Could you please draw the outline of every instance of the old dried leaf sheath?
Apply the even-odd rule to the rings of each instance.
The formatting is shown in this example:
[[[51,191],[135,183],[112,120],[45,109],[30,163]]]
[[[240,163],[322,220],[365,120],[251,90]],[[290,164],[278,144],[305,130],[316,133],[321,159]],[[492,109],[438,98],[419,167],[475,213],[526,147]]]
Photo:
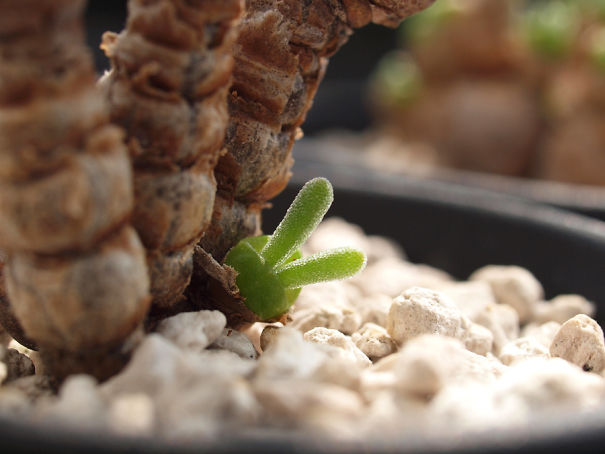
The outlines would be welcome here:
[[[50,372],[58,378],[81,371],[105,378],[121,367],[125,358],[124,342],[139,325],[149,306],[148,280],[143,247],[135,231],[128,223],[132,208],[132,183],[129,157],[123,144],[121,131],[110,125],[105,105],[95,88],[95,75],[88,50],[85,46],[81,19],[84,2],[80,0],[0,0],[0,197],[0,248],[8,254],[4,273],[10,305],[0,311],[12,310],[4,320],[16,317],[28,338],[37,344]],[[11,331],[19,338],[18,326]]]
[[[371,22],[392,26],[397,25],[402,19],[430,5],[434,0],[247,0],[247,10],[235,48],[235,62],[234,78],[229,97],[229,121],[226,140],[227,153],[220,160],[215,173],[218,187],[212,224],[201,242],[202,247],[220,261],[229,249],[244,237],[254,235],[259,230],[259,213],[269,200],[281,191],[289,179],[292,160],[290,151],[325,71],[328,60],[346,41],[355,27],[361,27]]]
[[[146,248],[154,307],[159,310],[169,309],[179,301],[191,278],[193,249],[210,222],[215,195],[216,185],[213,173],[222,145],[228,118],[226,100],[233,67],[232,47],[237,35],[237,26],[243,10],[243,0],[130,0],[127,28],[118,35],[110,33],[105,34],[103,46],[112,63],[112,71],[100,81],[111,106],[111,120],[126,129],[126,139],[134,165],[135,206],[133,222]]]

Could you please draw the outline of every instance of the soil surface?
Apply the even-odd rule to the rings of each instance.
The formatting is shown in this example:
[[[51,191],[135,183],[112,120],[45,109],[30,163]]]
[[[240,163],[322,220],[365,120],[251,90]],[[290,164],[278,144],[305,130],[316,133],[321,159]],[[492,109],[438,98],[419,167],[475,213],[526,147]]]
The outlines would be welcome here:
[[[443,271],[406,261],[404,251],[386,238],[367,236],[356,226],[335,218],[323,222],[307,244],[305,254],[345,245],[366,251],[368,268],[350,280],[304,288],[292,312],[290,324],[255,324],[244,333],[228,328],[223,314],[216,311],[185,312],[165,320],[141,342],[125,370],[102,384],[86,374],[68,377],[56,395],[49,388],[37,354],[11,340],[5,342],[0,370],[4,383],[0,389],[0,413],[118,434],[157,437],[169,440],[213,440],[236,433],[311,433],[347,440],[480,431],[506,427],[526,427],[548,414],[589,412],[602,405],[605,394],[605,347],[601,327],[591,318],[596,307],[579,295],[562,295],[545,302],[541,285],[529,271],[515,266],[485,266],[460,283]]]

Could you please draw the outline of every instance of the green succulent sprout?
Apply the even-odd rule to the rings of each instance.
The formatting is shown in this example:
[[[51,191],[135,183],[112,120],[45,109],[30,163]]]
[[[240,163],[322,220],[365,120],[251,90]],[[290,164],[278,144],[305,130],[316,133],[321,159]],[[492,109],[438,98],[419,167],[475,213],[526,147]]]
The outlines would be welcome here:
[[[304,185],[287,211],[285,216],[272,235],[247,238],[241,241],[229,251],[224,263],[237,271],[236,283],[246,306],[262,320],[273,320],[287,312],[297,297],[302,286],[350,277],[365,267],[366,257],[362,252],[351,248],[340,248],[321,252],[302,259],[300,248],[319,224],[333,201],[333,188],[326,178],[315,178]]]
[[[526,12],[523,19],[523,26],[526,38],[532,49],[538,54],[549,59],[556,59],[565,57],[570,50],[580,24],[579,12],[576,4],[560,1],[551,0],[540,3]]]

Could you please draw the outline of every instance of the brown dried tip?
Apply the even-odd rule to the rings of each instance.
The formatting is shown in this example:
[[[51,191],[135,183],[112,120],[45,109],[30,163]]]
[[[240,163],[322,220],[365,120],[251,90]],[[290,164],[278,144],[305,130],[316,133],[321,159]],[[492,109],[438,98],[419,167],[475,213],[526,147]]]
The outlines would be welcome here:
[[[195,253],[195,276],[188,291],[189,298],[198,309],[218,309],[226,315],[228,327],[241,330],[260,320],[245,304],[236,284],[236,272],[231,267],[219,264],[212,256],[197,245]]]

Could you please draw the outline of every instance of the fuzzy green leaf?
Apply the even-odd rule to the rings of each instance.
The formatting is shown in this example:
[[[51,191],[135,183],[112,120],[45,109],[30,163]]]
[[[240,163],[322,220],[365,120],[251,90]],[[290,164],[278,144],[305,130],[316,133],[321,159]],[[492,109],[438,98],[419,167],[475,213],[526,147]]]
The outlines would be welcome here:
[[[230,250],[225,259],[225,263],[237,271],[236,283],[241,294],[244,298],[244,304],[251,310],[258,315],[261,320],[269,320],[279,316],[287,311],[297,298],[300,292],[300,288],[294,288],[286,289],[272,268],[266,265],[259,253],[269,239],[267,235],[247,238],[239,242],[235,247]],[[302,255],[301,250],[296,250],[287,261],[298,260]]]
[[[278,277],[286,288],[296,288],[311,284],[328,281],[344,279],[352,276],[361,270],[365,266],[366,258],[362,252],[351,248],[340,248],[331,250],[324,251],[302,259],[291,262],[283,266],[276,270]]]
[[[333,200],[333,190],[329,181],[324,178],[315,178],[304,185],[287,211],[285,216],[261,252],[267,266],[280,266],[298,248],[304,243],[324,217]]]

